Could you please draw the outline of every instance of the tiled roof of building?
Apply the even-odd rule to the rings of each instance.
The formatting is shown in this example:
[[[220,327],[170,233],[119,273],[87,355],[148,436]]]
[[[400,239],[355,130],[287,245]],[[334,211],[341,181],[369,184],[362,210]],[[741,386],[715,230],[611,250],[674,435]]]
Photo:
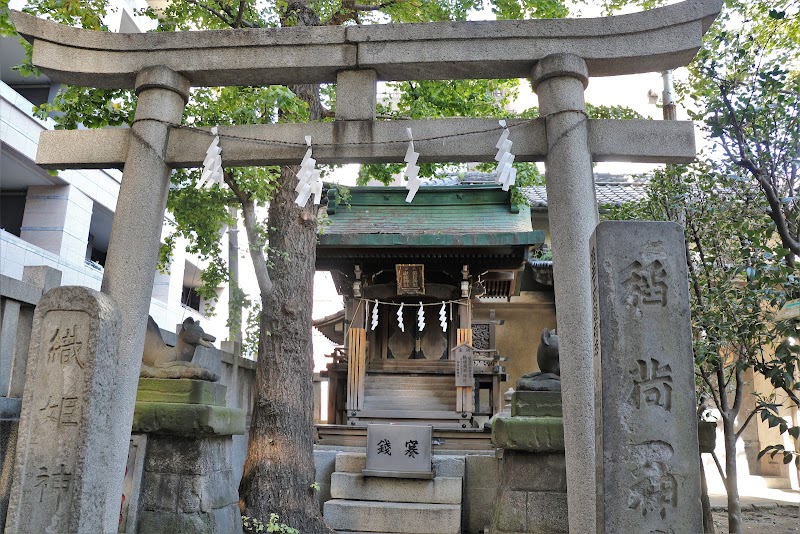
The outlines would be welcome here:
[[[617,182],[613,183],[596,183],[596,197],[599,206],[619,206],[625,203],[638,201],[646,197],[646,193],[645,184],[639,183],[628,183]],[[532,186],[519,189],[529,201],[532,208],[547,208],[547,195],[545,186]]]
[[[413,203],[404,202],[408,191],[401,187],[349,187],[349,197],[340,204],[335,200],[327,205],[329,225],[325,226],[318,240],[321,246],[463,246],[471,247],[540,244],[544,239],[544,233],[532,229],[529,206],[512,206],[510,195],[493,184],[471,185],[459,183],[457,187],[424,187],[418,191]]]
[[[597,205],[604,206],[612,206],[617,207],[624,203],[638,201],[646,197],[646,189],[647,179],[625,175],[616,175],[604,173],[597,173],[595,177]],[[430,186],[448,186],[466,184],[494,183],[495,173],[471,172],[456,174],[450,174],[443,177],[423,181],[423,185]],[[532,209],[540,209],[547,208],[547,195],[545,186],[531,186],[519,188],[528,200]]]

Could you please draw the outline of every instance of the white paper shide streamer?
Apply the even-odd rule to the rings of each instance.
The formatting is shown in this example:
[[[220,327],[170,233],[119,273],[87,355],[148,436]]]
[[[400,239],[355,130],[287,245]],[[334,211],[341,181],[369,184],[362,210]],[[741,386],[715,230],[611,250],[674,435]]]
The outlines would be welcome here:
[[[403,310],[404,305],[401,303],[399,308],[397,312],[397,316],[398,326],[401,331],[404,332]]]
[[[447,332],[447,318],[446,305],[443,301],[439,314],[439,318],[442,332]]]
[[[417,318],[418,324],[417,324],[419,333],[423,331],[426,325],[425,320],[424,308],[422,302],[419,302],[419,308]]]
[[[375,302],[372,312],[371,321],[371,330],[375,330],[376,329],[378,325],[379,313],[378,309],[379,303]]]
[[[322,195],[322,183],[319,170],[315,168],[316,160],[312,158],[311,135],[306,135],[305,140],[308,148],[302,161],[300,169],[297,175],[299,181],[295,189],[298,194],[296,204],[300,207],[304,207],[312,194],[314,195],[314,204],[319,205]]]
[[[503,130],[500,138],[496,145],[498,151],[495,159],[498,163],[496,171],[496,183],[501,184],[504,191],[508,191],[510,186],[514,184],[516,179],[517,171],[513,166],[515,156],[511,152],[512,142],[509,138],[510,133],[505,120],[500,120],[499,123]]]
[[[410,141],[408,147],[404,160],[407,164],[404,174],[408,180],[406,187],[409,191],[406,198],[406,203],[411,203],[420,185],[420,180],[418,175],[420,168],[416,163],[420,154],[414,150],[414,145],[412,131],[409,127],[406,130]]]
[[[206,152],[206,156],[203,163],[203,171],[200,179],[194,188],[199,189],[207,185],[209,188],[214,183],[221,183],[223,179],[220,141],[217,127],[212,127],[211,132],[214,137],[209,147]]]

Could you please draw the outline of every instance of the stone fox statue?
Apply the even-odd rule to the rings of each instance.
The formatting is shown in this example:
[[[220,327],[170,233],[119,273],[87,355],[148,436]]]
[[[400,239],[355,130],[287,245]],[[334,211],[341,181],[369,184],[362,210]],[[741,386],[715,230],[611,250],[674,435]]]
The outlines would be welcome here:
[[[185,378],[215,381],[219,379],[217,375],[198,365],[191,362],[197,346],[211,347],[215,337],[204,332],[198,321],[188,318],[183,322],[175,347],[171,347],[164,342],[158,326],[152,317],[148,317],[147,327],[142,360],[142,368],[140,376],[147,378]]]
[[[541,341],[537,351],[537,361],[540,371],[529,373],[522,376],[517,382],[517,391],[560,391],[561,386],[560,381],[560,370],[558,337],[554,330],[550,330],[545,328],[542,334]]]

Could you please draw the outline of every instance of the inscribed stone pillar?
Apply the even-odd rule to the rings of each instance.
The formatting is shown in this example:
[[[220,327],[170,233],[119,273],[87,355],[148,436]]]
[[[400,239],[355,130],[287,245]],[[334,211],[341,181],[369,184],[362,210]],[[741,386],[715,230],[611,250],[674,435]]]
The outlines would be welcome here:
[[[595,371],[597,378],[597,430],[598,532],[703,532],[700,492],[700,466],[694,383],[694,374],[686,260],[682,228],[677,223],[608,221],[598,225],[592,243],[595,296],[596,340]]]
[[[67,286],[50,290],[42,298],[35,311],[27,369],[27,375],[19,426],[15,471],[6,524],[6,533],[76,532],[116,532],[116,519],[109,525],[103,510],[113,508],[119,511],[121,493],[109,493],[106,479],[116,470],[107,438],[112,416],[108,407],[111,401],[117,352],[116,332],[119,325],[119,314],[112,298],[85,287]]]
[[[180,123],[190,86],[188,80],[167,68],[160,66],[143,69],[136,79],[137,105],[111,234],[101,291],[114,297],[120,309],[121,319],[119,331],[119,361],[116,373],[113,399],[108,407],[112,416],[106,446],[112,451],[114,468],[108,474],[108,492],[113,495],[121,495],[145,333],[160,243],[160,237],[169,186],[170,169],[164,162],[170,127]],[[118,521],[119,503],[105,509],[105,524],[110,526]]]
[[[598,220],[585,108],[584,90],[588,83],[588,70],[582,58],[567,54],[557,54],[546,57],[537,63],[532,72],[532,85],[539,98],[540,112],[545,121],[548,147],[546,166],[549,224],[553,250],[554,284],[560,352],[564,421],[566,466],[570,531],[580,533],[595,531],[594,424],[594,390],[592,370],[592,311],[589,241]]]

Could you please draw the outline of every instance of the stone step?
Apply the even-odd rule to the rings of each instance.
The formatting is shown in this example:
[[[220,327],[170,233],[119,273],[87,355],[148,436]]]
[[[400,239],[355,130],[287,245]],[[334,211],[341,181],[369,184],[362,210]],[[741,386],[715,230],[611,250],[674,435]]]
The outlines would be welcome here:
[[[367,477],[354,473],[334,472],[331,478],[331,497],[337,499],[410,503],[460,504],[462,500],[462,477],[437,477],[431,480],[422,480],[401,478]]]
[[[432,457],[432,461],[434,476],[439,477],[464,477],[465,462],[464,456],[446,455],[441,455],[437,454]],[[339,472],[359,474],[360,475],[366,466],[366,454],[362,452],[341,452],[336,455],[335,464],[335,471]]]
[[[460,534],[461,506],[454,504],[403,503],[333,499],[325,502],[323,515],[327,523],[336,531],[383,533],[389,531],[399,534]]]

